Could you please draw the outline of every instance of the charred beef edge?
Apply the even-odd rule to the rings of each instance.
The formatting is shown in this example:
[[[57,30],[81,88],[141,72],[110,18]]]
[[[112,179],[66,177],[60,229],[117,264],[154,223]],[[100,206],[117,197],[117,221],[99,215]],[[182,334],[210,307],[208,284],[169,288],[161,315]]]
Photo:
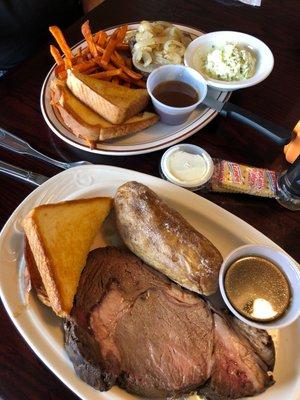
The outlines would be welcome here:
[[[76,323],[72,316],[63,323],[64,333],[65,348],[70,359],[74,367],[76,374],[85,382],[97,390],[102,391],[107,391],[117,383],[120,387],[124,387],[123,383],[127,376],[126,372],[122,372],[118,377],[112,372],[108,372],[104,362],[99,355],[99,345],[97,341],[89,331],[83,328]],[[198,294],[208,305],[213,313],[218,314],[227,321],[227,322],[242,339],[246,340],[256,355],[260,358],[256,348],[252,344],[251,340],[247,336],[246,332],[239,329],[232,321],[234,317],[228,310],[224,309],[221,310],[210,304],[204,296]],[[220,396],[210,389],[210,378],[198,389],[198,393],[206,396],[207,400],[228,400],[228,397]],[[275,352],[274,344],[271,336],[269,334],[269,341],[267,345]],[[267,365],[261,360],[266,366],[266,370],[273,371],[274,365],[274,361],[271,365]],[[271,374],[270,381],[268,387],[275,383]],[[99,299],[90,312],[100,303],[102,299]],[[152,272],[160,274],[155,270]],[[189,394],[196,393],[194,391]]]
[[[115,378],[113,373],[107,373],[103,362],[99,356],[99,343],[84,329],[71,320],[65,320],[63,327],[64,327],[65,348],[70,359],[74,367],[76,374],[85,382],[96,389],[102,391],[108,391],[115,383]]]

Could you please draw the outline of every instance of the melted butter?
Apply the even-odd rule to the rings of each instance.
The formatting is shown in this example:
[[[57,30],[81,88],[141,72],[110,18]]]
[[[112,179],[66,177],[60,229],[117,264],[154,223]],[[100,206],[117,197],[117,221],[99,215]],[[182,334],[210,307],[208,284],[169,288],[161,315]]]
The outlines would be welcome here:
[[[272,262],[264,258],[256,256],[247,256],[239,259],[233,262],[228,269],[225,276],[225,290],[229,300],[236,310],[247,318],[256,321],[269,321],[277,319],[285,312],[289,305],[291,298],[290,286],[286,277],[279,267]]]
[[[171,154],[168,160],[168,167],[170,172],[176,180],[187,183],[191,183],[199,181],[203,177],[207,170],[207,166],[206,162],[202,156],[197,154],[193,154],[178,150]]]

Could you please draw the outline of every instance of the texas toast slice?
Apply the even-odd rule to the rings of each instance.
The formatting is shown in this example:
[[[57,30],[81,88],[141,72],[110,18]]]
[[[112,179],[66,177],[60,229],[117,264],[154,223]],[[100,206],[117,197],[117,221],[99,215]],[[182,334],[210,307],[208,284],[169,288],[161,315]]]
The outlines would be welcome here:
[[[96,198],[75,200],[38,206],[31,211],[23,221],[23,226],[36,264],[46,291],[47,297],[51,306],[57,315],[64,317],[68,316],[71,310],[79,279],[91,246],[96,234],[112,208],[112,199],[107,197],[98,197]]]
[[[114,124],[120,124],[143,110],[147,105],[149,100],[149,96],[146,89],[134,89],[123,86],[117,85],[111,82],[103,81],[74,71],[68,70],[67,85],[71,92],[86,105],[108,121]]]
[[[72,94],[66,85],[64,81],[54,80],[51,84],[52,105],[57,108],[64,122],[75,135],[84,139],[90,142],[97,142],[105,141],[124,136],[130,134],[138,132],[155,124],[159,119],[158,115],[150,112],[143,112],[130,118],[121,124],[112,124],[88,107]]]

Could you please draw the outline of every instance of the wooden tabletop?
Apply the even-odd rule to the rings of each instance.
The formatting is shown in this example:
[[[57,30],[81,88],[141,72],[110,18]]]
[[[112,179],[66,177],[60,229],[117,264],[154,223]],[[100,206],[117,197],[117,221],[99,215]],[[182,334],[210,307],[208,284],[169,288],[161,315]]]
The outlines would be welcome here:
[[[133,0],[129,1],[107,0],[88,15],[93,30],[127,22],[145,20],[165,20],[194,26],[204,31],[229,30],[243,31],[261,39],[272,49],[275,59],[274,70],[264,82],[254,87],[233,93],[231,101],[291,130],[300,118],[300,37],[299,24],[300,4],[299,0],[276,1],[272,0],[262,0],[262,5],[259,9],[229,0],[147,0]],[[71,148],[52,133],[44,121],[40,110],[39,97],[42,84],[48,71],[53,64],[46,45],[44,50],[22,65],[0,82],[1,107],[0,126],[28,141],[32,146],[46,154],[63,161],[73,161],[85,159],[97,163],[124,167],[157,176],[162,151],[146,155],[121,157],[97,156]],[[60,399],[69,400],[77,398],[43,364],[28,347],[15,328],[1,305],[0,332],[0,398],[4,400],[37,399]],[[282,149],[264,139],[251,129],[229,119],[217,117],[212,123],[188,139],[189,143],[196,144],[206,149],[211,156],[281,171],[286,168]],[[299,261],[300,257],[299,237],[300,229],[300,213],[285,210],[275,200],[242,195],[220,194],[212,193],[204,196],[243,219],[262,232]],[[0,173],[1,201],[0,223],[2,227],[13,211],[34,188]],[[57,168],[45,164],[32,158],[13,154],[0,148],[0,159],[18,166],[50,177],[59,172]],[[80,20],[65,33],[72,46],[80,39]]]

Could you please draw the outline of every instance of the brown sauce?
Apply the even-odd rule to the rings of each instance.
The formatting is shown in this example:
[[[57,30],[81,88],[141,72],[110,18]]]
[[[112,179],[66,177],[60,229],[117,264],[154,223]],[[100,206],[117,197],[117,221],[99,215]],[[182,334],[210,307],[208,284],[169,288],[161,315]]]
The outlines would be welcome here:
[[[248,256],[239,259],[233,262],[228,269],[225,276],[224,284],[227,297],[234,308],[241,314],[247,318],[254,321],[271,321],[280,317],[286,310],[289,306],[291,295],[290,287],[287,279],[285,275],[278,266],[269,260],[258,256]]]
[[[154,97],[161,102],[169,106],[176,107],[186,107],[194,104],[198,101],[199,97],[197,91],[193,87],[188,84],[184,82],[172,80],[170,81],[163,82],[159,84],[154,88],[153,93]]]

